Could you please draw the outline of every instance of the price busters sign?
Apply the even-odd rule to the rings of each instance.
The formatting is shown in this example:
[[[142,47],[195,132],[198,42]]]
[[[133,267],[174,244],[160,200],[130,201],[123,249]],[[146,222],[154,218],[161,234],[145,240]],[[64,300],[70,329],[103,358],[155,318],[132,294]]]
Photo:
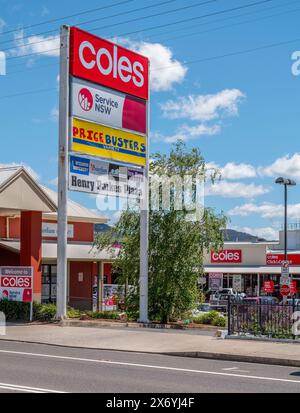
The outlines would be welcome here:
[[[23,302],[33,302],[33,267],[0,267],[0,299],[6,299],[10,301]]]
[[[98,124],[89,122],[75,118],[73,118],[72,131],[72,149],[73,151],[87,154],[111,160],[134,164],[142,166],[146,166],[146,158],[147,144],[145,136],[132,134],[123,130],[118,130]]]

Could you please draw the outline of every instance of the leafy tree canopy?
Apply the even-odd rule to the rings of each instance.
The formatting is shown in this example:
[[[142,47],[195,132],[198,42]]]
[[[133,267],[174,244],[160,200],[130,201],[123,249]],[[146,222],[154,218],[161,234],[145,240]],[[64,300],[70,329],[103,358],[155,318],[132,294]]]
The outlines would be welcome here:
[[[212,208],[204,208],[201,220],[192,221],[186,218],[189,213],[185,210],[177,211],[171,208],[170,210],[164,210],[150,211],[149,250],[149,319],[164,322],[178,319],[195,306],[199,298],[197,280],[203,273],[203,253],[212,249],[218,250],[222,248],[223,242],[222,230],[226,225],[226,217],[222,214],[216,214]],[[138,317],[140,232],[140,220],[138,211],[128,210],[123,212],[118,223],[108,232],[97,235],[96,244],[100,250],[107,249],[111,251],[114,267],[121,274],[119,282],[135,287],[131,289],[127,301],[128,310]],[[150,169],[152,174],[170,176],[176,175],[185,176],[189,174],[193,176],[201,174],[204,178],[206,174],[205,161],[198,149],[194,148],[189,151],[183,142],[178,142],[168,155],[155,154],[152,158]],[[209,179],[213,182],[219,176],[219,171],[211,171]],[[116,256],[114,248],[115,244],[121,242],[122,247]]]

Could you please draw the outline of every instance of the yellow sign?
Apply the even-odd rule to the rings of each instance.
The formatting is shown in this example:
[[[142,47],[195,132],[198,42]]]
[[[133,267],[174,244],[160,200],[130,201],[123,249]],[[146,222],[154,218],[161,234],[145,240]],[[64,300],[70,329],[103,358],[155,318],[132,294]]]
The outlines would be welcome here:
[[[146,166],[146,152],[147,154],[146,140],[146,136],[137,135],[124,131],[115,129],[81,120],[73,117],[72,140],[72,150],[80,153],[107,158],[111,160],[134,164],[142,166]]]

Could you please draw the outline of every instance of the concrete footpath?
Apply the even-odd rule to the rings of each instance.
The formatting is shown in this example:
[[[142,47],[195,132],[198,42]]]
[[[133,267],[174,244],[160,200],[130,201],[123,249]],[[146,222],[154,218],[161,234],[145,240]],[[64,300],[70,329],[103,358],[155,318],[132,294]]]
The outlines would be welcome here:
[[[90,327],[86,328],[63,326],[55,324],[34,324],[30,325],[8,325],[6,329],[6,335],[0,337],[0,351],[1,349],[1,340],[79,348],[83,348],[103,350],[111,350],[131,352],[160,354],[187,357],[194,357],[212,359],[248,362],[268,364],[300,367],[300,343],[284,343],[243,340],[226,340],[215,337],[213,331],[193,330],[165,330],[138,328],[125,328],[121,326],[96,328]]]

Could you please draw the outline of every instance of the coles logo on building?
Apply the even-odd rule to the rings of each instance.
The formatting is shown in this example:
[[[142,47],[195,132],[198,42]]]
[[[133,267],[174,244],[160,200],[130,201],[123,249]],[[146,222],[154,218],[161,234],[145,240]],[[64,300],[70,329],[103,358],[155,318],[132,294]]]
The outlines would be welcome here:
[[[240,250],[222,250],[224,251],[216,252],[212,251],[211,254],[211,262],[214,263],[241,263],[242,261],[242,251]]]
[[[72,75],[116,90],[136,96],[148,101],[149,63],[147,58],[115,44],[81,30],[73,27],[71,30],[71,41],[70,54],[71,58],[70,71]]]
[[[86,88],[82,88],[79,93],[78,96],[78,98],[79,104],[82,109],[83,110],[87,112],[91,110],[93,106],[94,100],[92,95],[90,91]]]

